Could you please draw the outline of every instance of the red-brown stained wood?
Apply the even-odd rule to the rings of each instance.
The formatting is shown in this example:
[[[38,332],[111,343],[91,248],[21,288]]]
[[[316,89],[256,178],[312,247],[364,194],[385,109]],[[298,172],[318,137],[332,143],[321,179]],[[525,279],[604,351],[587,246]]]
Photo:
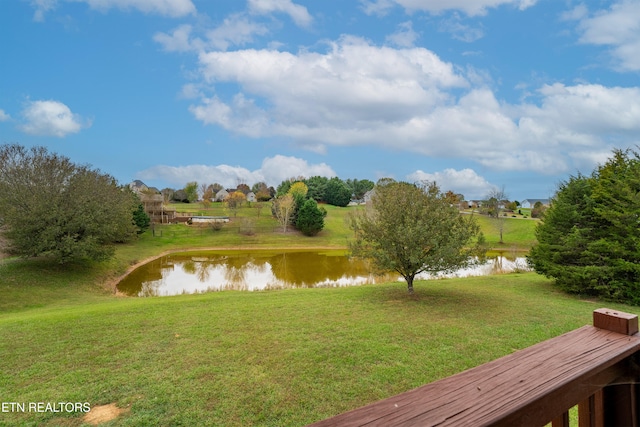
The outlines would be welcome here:
[[[564,412],[560,417],[555,418],[552,422],[552,427],[570,427],[570,423],[569,414],[568,412]]]
[[[314,427],[338,426],[342,427],[359,426],[528,426],[543,425],[561,416],[569,408],[588,398],[604,386],[627,372],[627,357],[640,350],[640,335],[630,336],[590,326],[586,326],[472,369],[401,394],[315,423]]]
[[[603,390],[599,390],[587,399],[579,403],[578,408],[578,427],[604,427]]]
[[[604,308],[598,309],[593,312],[593,325],[596,327],[616,332],[627,335],[634,335],[639,331],[638,326],[638,316],[633,314],[623,312]]]

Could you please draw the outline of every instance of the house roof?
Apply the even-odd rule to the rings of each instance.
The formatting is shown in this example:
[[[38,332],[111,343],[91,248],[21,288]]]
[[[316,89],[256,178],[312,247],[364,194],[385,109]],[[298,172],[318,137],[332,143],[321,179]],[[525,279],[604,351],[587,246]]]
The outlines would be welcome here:
[[[148,188],[141,180],[133,180],[129,185],[130,188],[140,190],[144,190]]]
[[[550,199],[546,198],[548,199],[524,199],[521,203],[527,202],[532,205],[534,205],[538,202],[543,203],[541,204],[546,205],[550,204]]]

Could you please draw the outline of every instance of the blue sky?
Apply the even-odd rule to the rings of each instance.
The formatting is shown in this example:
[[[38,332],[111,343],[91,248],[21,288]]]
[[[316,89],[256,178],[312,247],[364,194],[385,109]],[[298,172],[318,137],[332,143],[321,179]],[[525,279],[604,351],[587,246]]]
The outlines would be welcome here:
[[[0,2],[0,143],[39,145],[115,176],[123,184],[139,178],[150,186],[181,188],[189,181],[227,185],[263,181],[275,186],[288,177],[320,175],[362,179],[435,180],[441,187],[477,199],[502,186],[512,200],[551,197],[558,183],[579,172],[588,174],[616,148],[633,148],[640,143],[640,0],[591,1],[553,0],[89,0],[8,0]]]

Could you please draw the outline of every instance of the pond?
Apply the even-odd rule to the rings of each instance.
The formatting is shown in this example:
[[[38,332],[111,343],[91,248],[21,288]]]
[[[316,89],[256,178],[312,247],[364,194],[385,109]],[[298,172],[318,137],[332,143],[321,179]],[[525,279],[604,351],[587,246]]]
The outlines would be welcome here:
[[[263,250],[245,251],[211,251],[175,253],[161,257],[138,268],[125,277],[117,286],[118,291],[129,296],[165,296],[227,290],[245,290],[249,291],[306,287],[336,287],[378,283],[402,280],[397,273],[390,273],[382,276],[374,274],[369,264],[365,261],[348,257],[344,251],[269,251]],[[461,277],[492,274],[498,272],[527,269],[525,258],[498,254],[494,254],[487,264],[449,274],[445,277]],[[423,274],[418,280],[433,278]]]

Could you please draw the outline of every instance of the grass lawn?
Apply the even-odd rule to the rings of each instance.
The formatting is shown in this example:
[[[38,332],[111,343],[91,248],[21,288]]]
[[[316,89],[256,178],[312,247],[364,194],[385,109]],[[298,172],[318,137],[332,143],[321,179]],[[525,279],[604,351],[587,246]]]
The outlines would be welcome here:
[[[101,263],[81,263],[63,267],[40,260],[4,259],[0,266],[0,402],[89,402],[91,406],[114,404],[126,411],[107,425],[128,426],[169,425],[255,425],[292,426],[303,425],[418,386],[493,359],[591,322],[591,312],[600,305],[636,313],[638,308],[584,301],[557,293],[548,280],[531,273],[477,278],[416,282],[416,295],[409,296],[403,283],[335,289],[302,289],[260,292],[224,292],[199,295],[140,299],[116,297],[105,285],[135,263],[166,251],[190,248],[345,248],[351,235],[345,217],[356,208],[327,207],[326,227],[317,237],[305,237],[296,232],[282,233],[265,206],[259,216],[257,209],[242,209],[222,231],[179,225],[158,226],[134,243],[118,246],[115,259]],[[82,414],[0,412],[0,426],[82,426]],[[507,222],[504,247],[526,249],[531,245],[535,221],[515,219]],[[497,233],[487,218],[478,217],[489,242],[497,242]],[[227,215],[218,204],[210,210],[193,212],[208,215]]]
[[[260,211],[252,207],[245,207],[239,210],[235,217],[225,209],[223,203],[213,203],[211,207],[205,210],[200,204],[175,204],[171,205],[179,212],[189,212],[195,215],[230,216],[231,222],[224,225],[221,230],[215,231],[208,227],[190,227],[183,224],[157,226],[154,233],[146,232],[128,253],[126,247],[120,249],[119,253],[127,257],[134,251],[137,256],[133,258],[149,256],[163,250],[190,247],[316,247],[346,248],[354,233],[349,229],[347,219],[349,214],[363,207],[337,207],[329,205],[320,205],[328,211],[325,220],[325,227],[317,236],[311,237],[305,236],[290,227],[288,233],[283,233],[280,227],[270,214],[270,206],[267,202]],[[499,233],[491,219],[485,216],[475,215],[488,243],[493,249],[506,250],[514,249],[528,251],[535,242],[534,230],[538,220],[509,218],[505,221],[503,236],[504,243],[499,244]]]
[[[503,243],[500,243],[499,234],[495,221],[487,216],[475,215],[489,245],[493,250],[509,250],[514,249],[520,251],[527,251],[536,243],[535,234],[535,228],[538,222],[536,219],[508,218],[504,221],[503,236]]]
[[[474,278],[418,282],[415,296],[409,296],[403,283],[335,289],[302,289],[260,292],[224,292],[187,296],[150,298],[119,298],[96,294],[85,288],[85,295],[64,299],[46,307],[16,310],[0,314],[0,394],[3,402],[88,402],[93,406],[113,403],[127,411],[109,425],[136,426],[159,425],[261,425],[300,426],[386,397],[488,361],[591,322],[591,311],[603,305],[559,294],[545,278],[531,273]],[[0,413],[0,425],[81,425],[81,414],[33,413]],[[606,304],[612,308],[637,313],[639,308]]]

